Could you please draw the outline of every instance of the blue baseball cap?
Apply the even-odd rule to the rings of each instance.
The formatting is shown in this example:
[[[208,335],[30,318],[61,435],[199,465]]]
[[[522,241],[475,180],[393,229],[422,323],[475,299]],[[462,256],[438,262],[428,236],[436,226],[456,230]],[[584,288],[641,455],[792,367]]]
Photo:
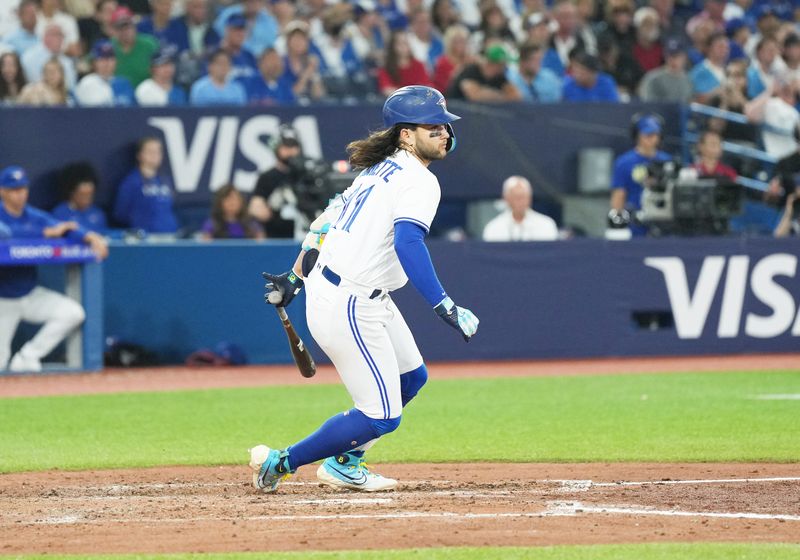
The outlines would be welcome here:
[[[245,16],[241,13],[234,13],[229,15],[225,22],[226,27],[243,28],[247,27],[247,20]]]
[[[652,116],[647,116],[637,121],[636,127],[639,133],[647,135],[652,134],[661,134],[662,130],[661,125],[656,117]]]
[[[29,186],[29,180],[26,172],[21,166],[8,166],[0,172],[0,188],[17,188]]]
[[[151,65],[161,65],[173,62],[175,61],[175,58],[177,49],[173,45],[161,46],[152,56],[151,61]]]
[[[737,32],[741,29],[747,27],[747,24],[743,18],[733,18],[727,22],[725,26],[725,32],[728,37],[732,37]]]
[[[91,59],[108,58],[112,58],[116,57],[116,55],[111,41],[107,40],[98,40],[93,46],[91,52]]]

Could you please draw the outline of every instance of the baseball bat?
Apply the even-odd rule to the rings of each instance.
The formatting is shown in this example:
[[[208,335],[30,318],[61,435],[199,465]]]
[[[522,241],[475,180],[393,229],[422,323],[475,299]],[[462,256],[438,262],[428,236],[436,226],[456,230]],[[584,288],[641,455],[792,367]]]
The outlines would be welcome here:
[[[316,372],[316,366],[314,361],[308,350],[294,328],[284,308],[279,306],[275,306],[276,309],[288,338],[290,348],[295,362],[302,376],[306,378],[310,378],[314,376]]]

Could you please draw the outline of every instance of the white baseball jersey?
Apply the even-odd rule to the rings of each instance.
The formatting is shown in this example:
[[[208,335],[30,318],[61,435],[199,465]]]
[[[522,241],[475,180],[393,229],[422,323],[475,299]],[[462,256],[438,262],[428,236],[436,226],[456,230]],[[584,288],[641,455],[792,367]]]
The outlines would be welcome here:
[[[319,261],[347,281],[366,287],[393,290],[402,287],[408,280],[394,249],[394,227],[397,222],[405,221],[420,225],[427,232],[438,208],[441,192],[438,180],[421,162],[404,150],[398,150],[394,155],[362,172],[342,195],[343,206],[331,224],[322,246]]]

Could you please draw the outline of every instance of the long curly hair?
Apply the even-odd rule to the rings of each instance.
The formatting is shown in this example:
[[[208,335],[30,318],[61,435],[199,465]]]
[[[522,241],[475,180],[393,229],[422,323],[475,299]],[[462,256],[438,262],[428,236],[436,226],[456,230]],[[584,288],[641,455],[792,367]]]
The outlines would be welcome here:
[[[390,128],[377,131],[372,133],[366,138],[349,143],[346,148],[351,166],[355,169],[366,169],[382,161],[396,152],[400,147],[399,139],[401,130],[405,128],[415,130],[417,125],[405,123],[399,123]]]

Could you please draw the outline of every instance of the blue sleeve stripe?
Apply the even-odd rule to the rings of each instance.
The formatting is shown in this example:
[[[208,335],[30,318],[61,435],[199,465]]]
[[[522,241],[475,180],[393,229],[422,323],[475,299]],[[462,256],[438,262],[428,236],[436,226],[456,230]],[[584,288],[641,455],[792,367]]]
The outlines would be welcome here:
[[[403,221],[412,223],[424,229],[425,232],[428,233],[429,229],[428,225],[421,221],[410,217],[402,217],[394,219],[394,223],[403,222]]]

